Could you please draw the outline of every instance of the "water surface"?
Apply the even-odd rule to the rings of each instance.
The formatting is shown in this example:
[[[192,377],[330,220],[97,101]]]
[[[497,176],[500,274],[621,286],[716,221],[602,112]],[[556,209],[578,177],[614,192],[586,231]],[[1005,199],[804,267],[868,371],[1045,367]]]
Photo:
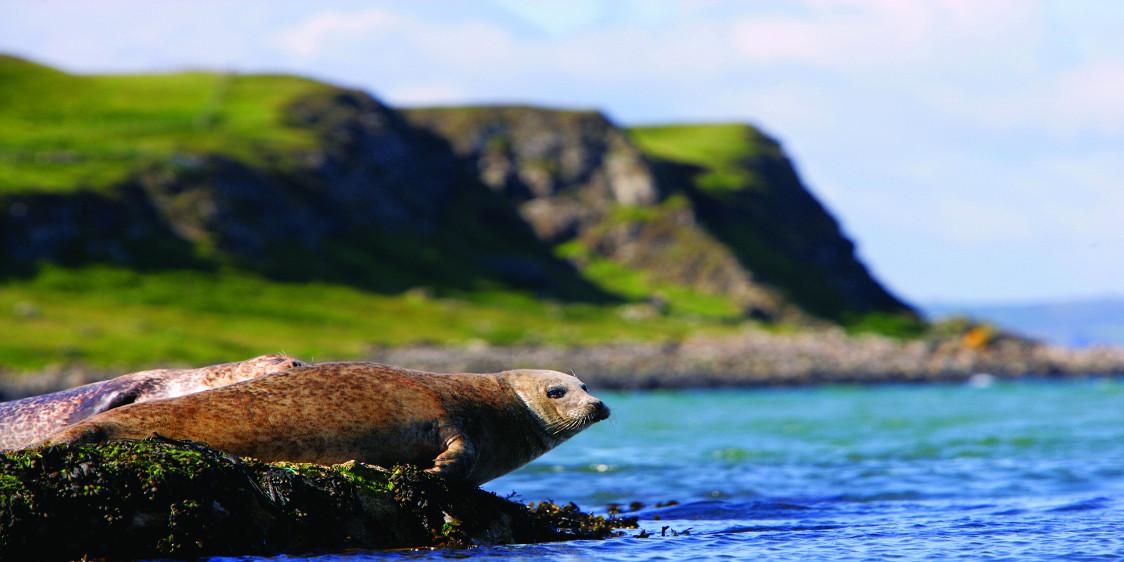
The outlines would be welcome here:
[[[601,513],[609,503],[643,502],[640,527],[651,537],[637,538],[638,530],[613,540],[479,548],[459,551],[370,552],[324,555],[317,560],[430,559],[461,558],[633,560],[738,559],[808,560],[813,559],[1116,559],[1124,555],[1124,381],[1094,379],[1068,382],[1027,381],[986,385],[936,385],[601,394],[613,408],[614,416],[526,467],[486,486],[501,495],[516,491],[523,500],[571,501]],[[673,499],[678,505],[654,507]]]

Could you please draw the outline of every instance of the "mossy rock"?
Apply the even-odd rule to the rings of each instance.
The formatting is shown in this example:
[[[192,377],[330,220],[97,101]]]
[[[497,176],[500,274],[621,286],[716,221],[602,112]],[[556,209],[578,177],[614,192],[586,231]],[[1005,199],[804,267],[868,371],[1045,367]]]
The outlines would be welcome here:
[[[407,465],[387,469],[353,462],[334,466],[286,463],[264,463],[219,452],[200,444],[157,438],[92,445],[59,446],[0,454],[0,559],[140,558],[158,556],[192,557],[204,555],[326,551],[345,548],[461,547],[473,545],[606,538],[635,521],[588,515],[571,505],[541,504],[529,507],[467,485],[454,483]]]

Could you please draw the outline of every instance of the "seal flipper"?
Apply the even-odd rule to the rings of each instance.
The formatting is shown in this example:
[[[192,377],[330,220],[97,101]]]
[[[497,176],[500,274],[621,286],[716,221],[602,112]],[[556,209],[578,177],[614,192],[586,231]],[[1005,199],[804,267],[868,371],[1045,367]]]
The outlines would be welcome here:
[[[434,459],[434,466],[426,471],[451,478],[467,480],[475,465],[476,453],[471,444],[461,434],[457,434],[446,440],[446,449]]]
[[[89,400],[81,407],[72,412],[65,422],[68,424],[72,424],[111,409],[130,404],[135,403],[140,396],[143,389],[135,385],[118,390],[112,390],[99,397],[96,402]]]
[[[34,446],[48,446],[64,444],[87,444],[104,442],[112,440],[116,434],[117,424],[113,423],[98,423],[81,422],[69,426],[53,434]]]

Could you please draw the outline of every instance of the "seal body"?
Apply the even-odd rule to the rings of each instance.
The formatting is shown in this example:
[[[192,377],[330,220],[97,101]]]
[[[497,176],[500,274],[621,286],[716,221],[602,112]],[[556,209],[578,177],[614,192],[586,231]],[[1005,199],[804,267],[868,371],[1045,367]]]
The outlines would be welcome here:
[[[0,403],[0,450],[10,450],[28,447],[64,427],[105,411],[125,405],[175,397],[216,388],[305,365],[303,361],[283,355],[266,355],[239,362],[228,363],[193,369],[161,369],[138,372],[53,393]]]
[[[516,469],[609,414],[607,406],[589,394],[577,377],[555,371],[519,370],[488,374],[441,374],[410,370],[374,363],[327,363],[292,369],[276,375],[174,399],[124,406],[90,418],[49,437],[47,444],[147,438],[155,434],[170,438],[200,441],[218,449],[263,460],[335,464],[352,460],[384,466],[405,463],[420,465],[433,472],[479,484]]]

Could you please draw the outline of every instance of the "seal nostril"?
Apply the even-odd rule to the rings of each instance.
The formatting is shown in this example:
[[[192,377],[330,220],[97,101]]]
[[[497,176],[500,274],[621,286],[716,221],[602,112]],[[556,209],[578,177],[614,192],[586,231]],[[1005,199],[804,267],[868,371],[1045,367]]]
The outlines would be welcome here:
[[[604,404],[604,402],[599,401],[595,404],[596,414],[599,420],[603,420],[609,417],[611,412],[608,406]]]

